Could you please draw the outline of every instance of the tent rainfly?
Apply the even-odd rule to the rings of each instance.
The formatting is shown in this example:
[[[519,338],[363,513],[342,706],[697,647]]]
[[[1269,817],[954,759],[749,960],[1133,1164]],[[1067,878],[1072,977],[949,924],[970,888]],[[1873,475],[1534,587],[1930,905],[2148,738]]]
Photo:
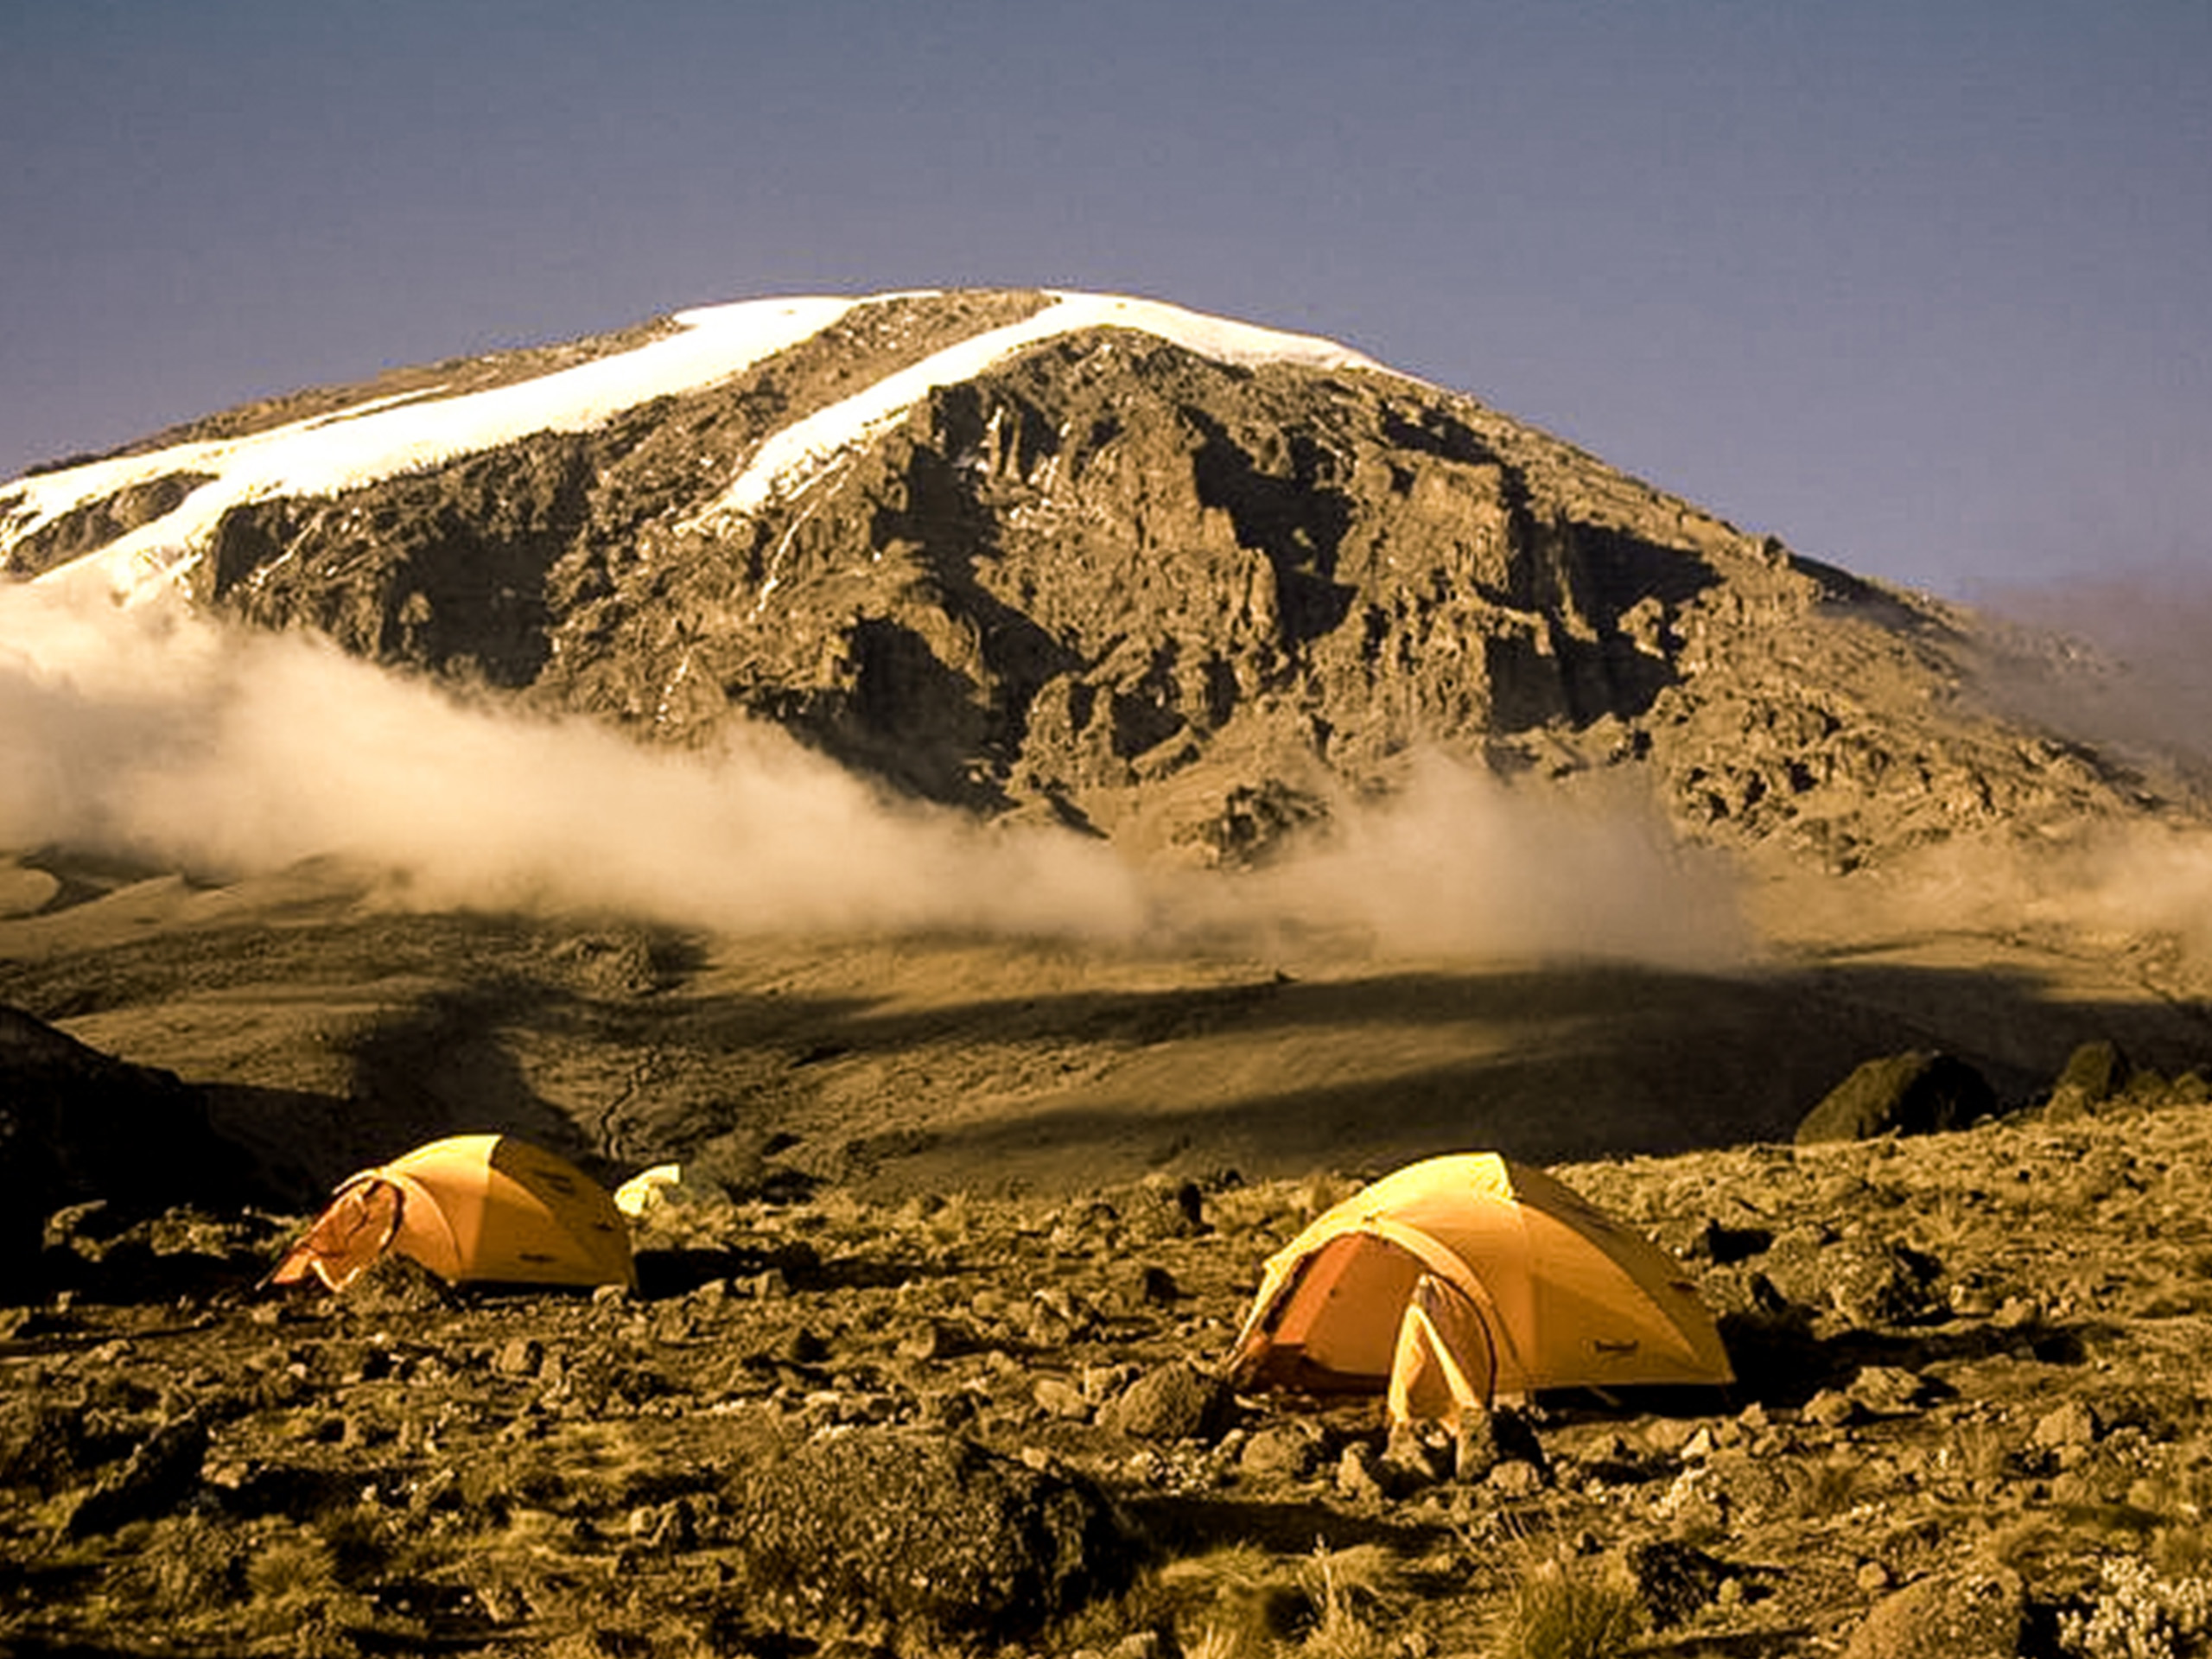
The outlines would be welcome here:
[[[1667,1383],[1727,1384],[1734,1376],[1710,1314],[1674,1259],[1553,1178],[1491,1153],[1437,1156],[1398,1170],[1325,1212],[1264,1265],[1262,1284],[1225,1368],[1237,1388],[1386,1393],[1392,1421],[1452,1421],[1462,1408],[1542,1389]]]
[[[321,1216],[269,1276],[270,1284],[295,1283],[313,1275],[334,1291],[390,1251],[406,1255],[445,1281],[583,1286],[636,1284],[627,1228],[606,1191],[562,1157],[508,1136],[475,1134],[436,1141],[341,1183]]]

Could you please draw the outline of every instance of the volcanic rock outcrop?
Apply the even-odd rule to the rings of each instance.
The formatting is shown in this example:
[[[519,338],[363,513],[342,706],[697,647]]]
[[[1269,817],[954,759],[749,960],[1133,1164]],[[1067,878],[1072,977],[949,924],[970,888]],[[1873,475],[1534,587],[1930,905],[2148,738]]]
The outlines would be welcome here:
[[[96,1201],[114,1205],[118,1215],[171,1203],[181,1196],[240,1196],[247,1184],[224,1173],[237,1159],[212,1133],[200,1095],[166,1072],[126,1064],[99,1052],[16,1008],[0,1003],[0,1295],[27,1283],[38,1254],[41,1224],[49,1213],[68,1205]]]

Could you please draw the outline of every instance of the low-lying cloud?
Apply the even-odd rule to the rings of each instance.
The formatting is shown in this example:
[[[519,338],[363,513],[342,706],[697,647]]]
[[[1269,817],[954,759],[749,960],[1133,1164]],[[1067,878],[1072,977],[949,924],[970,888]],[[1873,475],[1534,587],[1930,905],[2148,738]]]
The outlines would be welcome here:
[[[1389,806],[1346,813],[1327,842],[1262,873],[1203,876],[1142,867],[1106,843],[1061,831],[988,827],[949,811],[894,800],[769,727],[740,730],[712,753],[652,750],[586,720],[524,717],[365,664],[315,638],[247,631],[168,604],[130,607],[18,584],[0,591],[0,849],[67,846],[228,879],[333,855],[385,871],[410,905],[602,912],[726,933],[948,930],[1157,944],[1315,929],[1351,931],[1383,951],[1497,957],[1603,955],[1706,965],[1729,959],[1744,937],[1727,883],[1629,810],[1565,806],[1433,761]]]
[[[1992,612],[2012,619],[2044,639],[2044,649],[2023,661],[1993,660],[1987,668],[1987,687],[1999,705],[2091,743],[2201,765],[2212,763],[2212,658],[2204,644],[2212,635],[2212,580],[2199,571],[2178,569],[2123,572],[1995,591],[1986,602]]]

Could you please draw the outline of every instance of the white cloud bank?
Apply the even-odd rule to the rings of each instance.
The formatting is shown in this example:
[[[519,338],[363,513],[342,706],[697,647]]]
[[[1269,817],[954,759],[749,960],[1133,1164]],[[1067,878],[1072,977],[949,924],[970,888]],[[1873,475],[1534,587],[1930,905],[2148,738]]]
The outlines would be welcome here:
[[[312,856],[336,855],[391,872],[407,903],[613,913],[720,932],[944,931],[1071,938],[1133,945],[1281,942],[1283,929],[1348,933],[1384,953],[1493,957],[1603,954],[1707,966],[1726,960],[1742,939],[1731,893],[1629,816],[1569,811],[1437,763],[1390,808],[1351,814],[1329,844],[1256,875],[1204,875],[1141,868],[1106,844],[1056,830],[989,829],[952,812],[893,800],[772,728],[744,730],[712,754],[651,750],[584,720],[523,719],[349,658],[323,642],[213,624],[175,603],[131,607],[29,584],[0,589],[0,849],[60,846],[117,854],[219,878],[273,871]]]

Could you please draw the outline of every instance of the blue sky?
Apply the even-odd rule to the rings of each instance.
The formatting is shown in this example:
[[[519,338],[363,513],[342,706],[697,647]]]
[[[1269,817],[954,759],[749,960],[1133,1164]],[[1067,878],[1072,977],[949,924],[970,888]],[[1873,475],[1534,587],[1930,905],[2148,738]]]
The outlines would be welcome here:
[[[1618,465],[1853,569],[1973,600],[2019,586],[2212,569],[2212,0],[1644,1],[1641,3],[1156,0],[569,3],[569,0],[383,0],[374,6],[217,0],[15,0],[0,32],[0,475],[261,394],[442,356],[594,332],[693,303],[767,294],[1028,283],[1127,291],[1332,337],[1565,435]]]

